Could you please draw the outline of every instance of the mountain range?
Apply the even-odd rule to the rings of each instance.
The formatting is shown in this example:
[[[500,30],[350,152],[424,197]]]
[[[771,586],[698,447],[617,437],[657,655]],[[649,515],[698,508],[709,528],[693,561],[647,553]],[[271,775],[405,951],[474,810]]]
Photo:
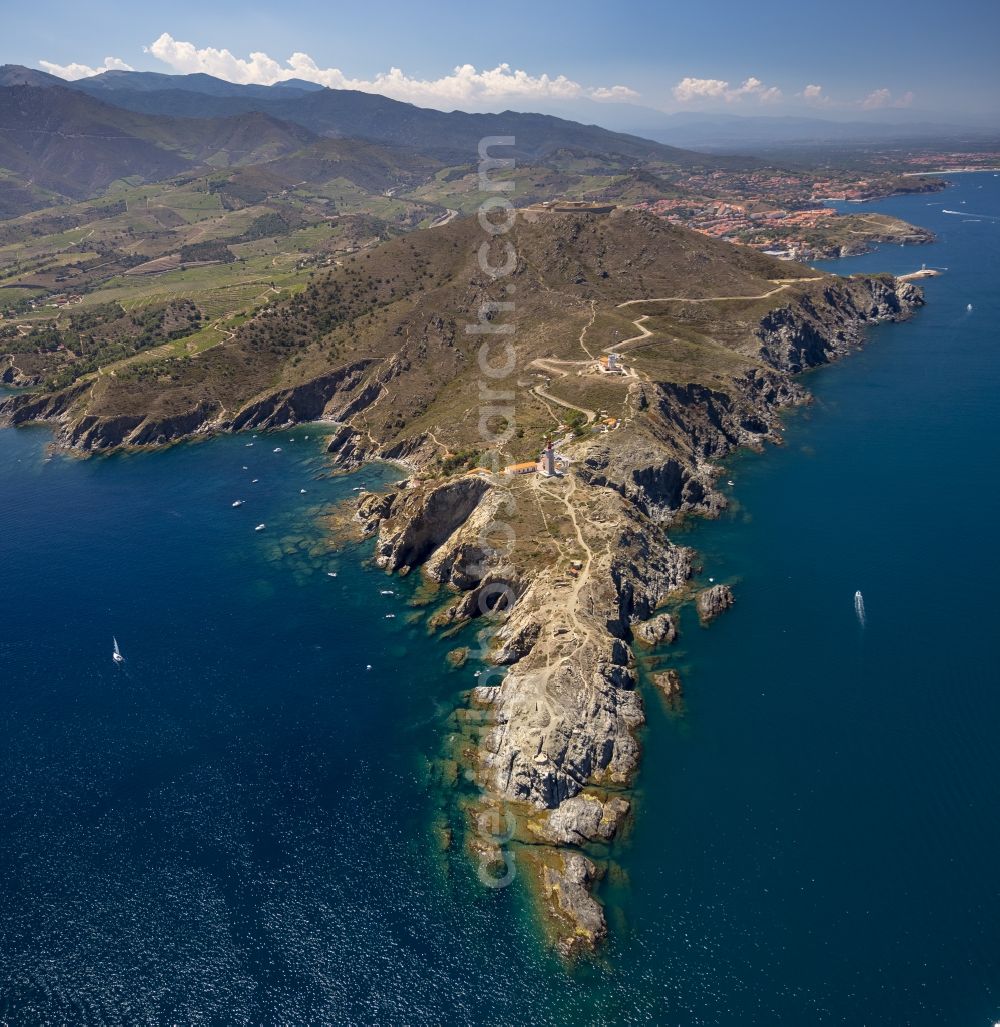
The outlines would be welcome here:
[[[475,156],[479,140],[490,135],[515,135],[514,156],[541,157],[567,147],[643,159],[651,157],[689,162],[693,156],[661,143],[547,115],[508,111],[498,114],[468,114],[461,111],[443,112],[360,91],[327,89],[303,82],[285,82],[273,86],[239,85],[202,74],[173,76],[144,72],[107,72],[92,78],[71,82],[14,65],[0,68],[0,87],[28,86],[86,95],[116,108],[148,115],[206,119],[260,112],[307,129],[318,135],[363,138],[394,145],[408,146],[442,158],[466,160]]]
[[[614,158],[625,166],[653,161],[681,168],[740,168],[757,166],[753,156],[731,157],[725,153],[766,156],[853,143],[925,144],[932,139],[978,147],[998,135],[987,128],[925,119],[905,111],[866,120],[837,121],[815,117],[757,117],[686,112],[670,114],[636,105],[582,101],[563,105],[564,113],[625,128],[623,132],[551,114],[515,112],[489,113],[443,112],[360,91],[331,89],[296,78],[269,86],[233,83],[205,74],[172,75],[152,72],[110,71],[71,82],[25,66],[0,66],[0,218],[64,200],[97,194],[121,177],[150,182],[198,165],[222,167],[262,162],[292,153],[319,138],[356,139],[418,153],[448,166],[475,162],[479,141],[487,136],[514,136],[515,144],[505,152],[522,162],[546,161],[564,153]]]
[[[509,112],[498,114],[445,113],[358,91],[325,89],[306,82],[286,82],[271,87],[237,85],[205,75],[174,76],[134,72],[111,72],[73,83],[21,66],[0,66],[0,218],[65,201],[98,195],[117,181],[154,182],[196,167],[227,167],[261,164],[309,149],[325,140],[355,140],[364,145],[365,159],[382,166],[400,165],[412,170],[416,156],[424,160],[429,174],[443,165],[472,165],[477,159],[480,139],[506,135],[516,140],[504,153],[528,164],[562,156],[612,158],[621,169],[649,161],[680,167],[731,167],[740,161],[706,156],[641,138],[546,115]]]
[[[975,117],[957,111],[950,115],[902,107],[850,112],[824,110],[806,115],[752,115],[697,111],[667,112],[639,104],[578,99],[545,103],[537,110],[561,120],[599,126],[616,133],[626,133],[675,147],[746,152],[756,146],[779,144],[824,144],[898,141],[995,140],[1000,132],[995,118]],[[171,102],[160,97],[141,100],[133,94],[182,91],[198,93],[218,98],[263,100],[275,103],[316,93],[332,92],[319,84],[295,78],[269,86],[236,84],[205,74],[172,75],[163,73],[109,71],[68,84],[96,96],[117,97],[113,102],[147,111]]]
[[[200,164],[228,165],[263,161],[299,149],[315,140],[313,134],[299,126],[280,122],[258,111],[231,118],[190,118],[151,116],[112,107],[71,89],[25,85],[0,88],[0,166],[45,191],[78,200],[101,191],[114,181],[135,175],[146,180],[160,179]]]

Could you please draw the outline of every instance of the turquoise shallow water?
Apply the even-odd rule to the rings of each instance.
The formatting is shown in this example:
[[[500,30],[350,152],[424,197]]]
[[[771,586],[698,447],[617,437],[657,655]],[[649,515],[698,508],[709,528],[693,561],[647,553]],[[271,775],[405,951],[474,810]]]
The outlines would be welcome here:
[[[457,822],[452,792],[433,775],[472,669],[445,671],[446,644],[406,618],[416,581],[389,581],[354,553],[325,554],[317,512],[388,471],[329,480],[314,427],[259,440],[225,438],[145,456],[46,461],[44,431],[0,432],[0,742],[0,1019],[16,1023],[354,1023],[989,1024],[1000,1018],[998,693],[993,644],[998,563],[995,539],[1000,221],[942,214],[944,208],[1000,216],[1000,179],[976,174],[940,196],[892,199],[876,206],[938,230],[934,247],[890,250],[834,265],[836,270],[911,270],[923,260],[950,270],[927,284],[929,304],[910,324],[878,328],[868,349],[809,378],[817,403],[790,417],[785,448],[734,459],[731,514],[686,536],[705,554],[705,576],[737,581],[738,605],[707,632],[688,622],[674,658],[686,676],[685,710],[668,715],[651,695],[635,828],[615,854],[620,869],[605,888],[613,937],[600,963],[569,976],[541,949],[518,888],[484,890],[461,856],[441,852],[441,826]],[[852,609],[855,589],[864,591],[869,621],[862,631]],[[112,633],[128,659],[119,671],[110,660]]]

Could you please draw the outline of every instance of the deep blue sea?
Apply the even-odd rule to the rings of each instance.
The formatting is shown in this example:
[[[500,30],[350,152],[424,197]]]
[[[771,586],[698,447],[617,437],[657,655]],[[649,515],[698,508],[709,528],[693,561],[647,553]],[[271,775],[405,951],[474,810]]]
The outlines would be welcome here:
[[[1000,380],[1000,177],[957,174],[949,192],[867,205],[935,229],[940,241],[924,248],[893,248],[829,266],[840,272],[947,267],[926,285],[928,305],[907,324],[876,328],[865,350],[807,378],[816,403],[787,417],[786,445],[730,461],[731,511],[683,534],[704,556],[704,577],[734,582],[738,605],[706,631],[687,617],[679,645],[665,655],[685,675],[684,709],[668,712],[650,690],[634,830],[619,846],[605,887],[612,940],[598,962],[568,973],[542,947],[520,887],[485,890],[460,852],[461,813],[442,761],[473,666],[447,669],[448,641],[430,638],[414,606],[421,583],[388,578],[365,563],[367,549],[331,550],[321,516],[358,486],[391,479],[389,468],[329,478],[317,426],[257,438],[227,437],[152,454],[90,459],[47,458],[45,430],[0,431],[0,1024],[594,1023],[989,1026],[1000,1019],[1000,676],[997,672],[998,557],[995,530]],[[855,617],[854,591],[864,592],[866,626]],[[120,669],[110,660],[113,634],[127,659]]]

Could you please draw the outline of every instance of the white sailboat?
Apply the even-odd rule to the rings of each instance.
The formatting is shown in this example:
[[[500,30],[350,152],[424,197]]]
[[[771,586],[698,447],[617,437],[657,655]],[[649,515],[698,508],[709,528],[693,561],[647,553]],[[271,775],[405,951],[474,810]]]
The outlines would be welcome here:
[[[114,636],[113,639],[113,661],[117,664],[121,664],[124,662],[124,658],[121,653],[117,640]]]

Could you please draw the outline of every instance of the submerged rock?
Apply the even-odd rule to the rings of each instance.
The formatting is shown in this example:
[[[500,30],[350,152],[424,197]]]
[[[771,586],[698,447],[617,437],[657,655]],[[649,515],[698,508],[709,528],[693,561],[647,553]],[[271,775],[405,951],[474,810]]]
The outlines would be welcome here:
[[[673,669],[664,671],[652,673],[652,680],[670,704],[677,702],[683,694],[682,682],[679,672]]]
[[[468,647],[458,647],[448,652],[446,658],[448,663],[452,668],[457,669],[465,665],[469,655],[469,651]]]

